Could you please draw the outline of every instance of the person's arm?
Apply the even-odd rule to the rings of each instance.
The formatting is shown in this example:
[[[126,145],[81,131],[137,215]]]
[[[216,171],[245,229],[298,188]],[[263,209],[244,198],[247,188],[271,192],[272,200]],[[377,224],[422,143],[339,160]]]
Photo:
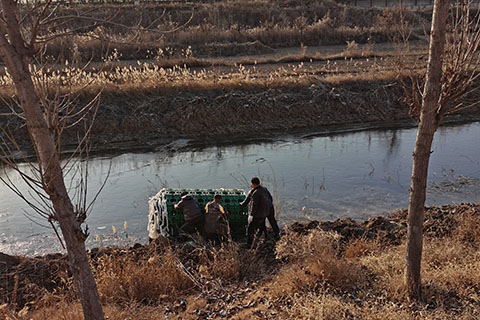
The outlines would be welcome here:
[[[216,204],[218,209],[219,210],[221,214],[225,214],[225,212],[224,207],[220,204]]]
[[[229,217],[229,213],[230,214],[223,206],[221,206],[223,210],[223,213],[227,221],[228,221]]]
[[[183,210],[184,206],[184,202],[185,201],[181,200],[179,202],[174,204],[174,209],[176,209]]]
[[[252,203],[251,216],[255,217],[258,211],[259,204],[260,200],[260,196],[257,191],[252,194],[251,200],[252,198]]]
[[[270,207],[273,207],[273,198],[271,194],[267,188],[264,189],[267,191],[268,198],[270,202]]]
[[[273,199],[272,194],[268,190],[266,187],[265,190],[266,192],[267,190],[268,200],[270,200],[270,202],[273,206]]]
[[[248,193],[246,197],[243,202],[240,203],[240,206],[243,206],[248,205],[251,200],[252,194],[253,189],[251,189]]]

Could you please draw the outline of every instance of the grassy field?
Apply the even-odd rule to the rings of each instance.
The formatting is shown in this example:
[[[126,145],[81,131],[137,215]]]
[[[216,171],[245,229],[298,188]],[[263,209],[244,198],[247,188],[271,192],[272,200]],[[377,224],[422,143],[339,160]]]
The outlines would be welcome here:
[[[261,241],[255,249],[245,250],[236,243],[229,243],[221,247],[214,247],[199,240],[194,248],[187,243],[160,241],[150,245],[127,248],[95,249],[89,254],[104,307],[109,319],[158,319],[171,318],[194,319],[476,319],[480,316],[480,285],[478,249],[480,245],[480,209],[479,205],[463,204],[458,206],[431,207],[426,213],[424,253],[422,267],[423,296],[420,303],[407,302],[403,280],[406,225],[406,211],[397,211],[388,219],[377,217],[361,223],[356,223],[348,219],[326,222],[296,223],[286,228],[280,242]],[[80,307],[72,290],[72,280],[68,274],[66,256],[52,255],[42,258],[11,258],[19,261],[7,263],[6,277],[2,284],[2,298],[8,302],[0,307],[0,314],[10,319],[82,319]]]
[[[293,1],[265,1],[255,0],[211,3],[126,5],[79,5],[59,8],[56,15],[70,17],[74,15],[84,18],[66,20],[56,32],[73,30],[71,36],[56,38],[44,45],[32,71],[39,86],[48,91],[60,90],[66,93],[81,91],[88,92],[101,90],[129,92],[158,90],[172,87],[205,89],[247,85],[272,86],[300,81],[304,83],[309,76],[336,82],[352,80],[351,76],[366,73],[365,78],[391,78],[398,67],[394,62],[395,57],[409,55],[409,65],[425,52],[426,44],[423,32],[428,26],[428,11],[409,11],[396,8],[382,9],[363,9],[342,5],[328,0],[297,3]],[[12,80],[5,70],[0,70],[0,94],[7,96],[13,92]],[[404,27],[412,31],[408,40],[417,42],[407,51],[396,44]]]

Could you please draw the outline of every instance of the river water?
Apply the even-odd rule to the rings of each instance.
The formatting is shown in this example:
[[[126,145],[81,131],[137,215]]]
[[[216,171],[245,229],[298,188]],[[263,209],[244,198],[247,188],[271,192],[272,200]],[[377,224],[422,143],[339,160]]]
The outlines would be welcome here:
[[[175,152],[124,154],[115,157],[91,159],[88,165],[89,178],[87,201],[92,199],[109,174],[106,184],[90,211],[87,219],[90,235],[87,241],[88,246],[102,246],[147,241],[146,225],[148,209],[147,199],[163,187],[201,188],[248,188],[248,180],[253,176],[259,176],[274,195],[278,209],[279,222],[284,224],[297,220],[349,217],[359,220],[367,218],[372,215],[387,214],[395,209],[407,207],[413,148],[415,142],[416,128],[409,129],[375,130],[318,136],[294,136],[284,137],[272,142],[261,142],[239,145],[221,145],[198,148],[187,145]],[[443,127],[436,133],[431,160],[427,205],[439,205],[466,202],[480,202],[480,122],[466,125]],[[52,229],[45,220],[40,219],[29,206],[2,183],[0,183],[0,253],[34,255],[62,251],[61,245]],[[0,173],[3,178],[8,176],[29,199],[28,189],[16,173],[7,169]],[[68,184],[76,181],[71,172],[67,177]],[[178,141],[176,145],[181,146],[184,141]]]

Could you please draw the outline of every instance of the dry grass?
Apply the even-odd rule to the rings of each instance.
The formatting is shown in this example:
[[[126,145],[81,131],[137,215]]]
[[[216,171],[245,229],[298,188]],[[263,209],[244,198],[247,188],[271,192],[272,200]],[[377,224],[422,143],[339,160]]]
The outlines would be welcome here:
[[[460,241],[471,245],[475,248],[480,248],[480,212],[477,210],[473,210],[463,214],[455,217],[458,223],[458,225],[454,232],[454,237]]]
[[[306,319],[348,319],[352,318],[367,319],[477,319],[480,315],[480,256],[477,249],[479,217],[476,210],[470,210],[455,217],[459,222],[451,237],[425,239],[422,266],[423,296],[423,305],[411,305],[406,299],[404,281],[404,265],[405,245],[382,247],[375,241],[360,239],[353,240],[345,246],[341,257],[333,256],[331,235],[326,237],[324,233],[315,231],[307,236],[295,235],[287,245],[288,258],[297,253],[301,261],[308,261],[308,253],[314,251],[322,260],[341,260],[335,266],[348,265],[331,280],[327,288],[311,285],[327,274],[334,275],[332,271],[325,273],[325,269],[315,277],[309,279],[305,272],[311,268],[311,263],[304,262],[300,267],[294,268],[298,260],[290,261],[285,266],[291,272],[282,273],[287,269],[281,269],[278,277],[270,285],[274,297],[290,292],[287,306],[283,310],[286,314],[285,318]],[[343,281],[335,282],[343,277],[350,277],[353,281],[354,286],[347,290],[342,285]]]
[[[359,263],[368,268],[373,273],[376,280],[373,284],[377,292],[384,292],[388,298],[395,301],[404,299],[406,291],[403,279],[404,279],[404,261],[405,245],[387,248],[386,248],[375,255],[368,255],[360,258]]]
[[[478,299],[480,290],[480,259],[480,254],[470,246],[455,240],[448,241],[434,240],[425,244],[424,252],[423,273],[423,281],[428,285],[433,285],[435,289],[430,293],[427,289],[427,294],[435,294],[437,299],[441,299],[444,294],[453,291],[462,299]]]
[[[204,277],[212,279],[217,278],[225,280],[232,280],[239,279],[242,271],[242,266],[243,266],[238,247],[234,242],[230,241],[227,243],[222,245],[218,248],[202,248],[197,250],[198,260],[200,265],[198,268],[199,273]]]
[[[480,265],[480,255],[471,247],[454,239],[425,241],[422,265],[422,280],[424,284],[424,300],[443,308],[455,297],[461,300],[479,302],[480,276],[478,272]],[[405,245],[383,249],[376,254],[360,258],[360,263],[371,271],[376,279],[374,287],[376,292],[384,292],[389,300],[405,303],[404,266]]]
[[[279,272],[275,281],[270,284],[269,293],[273,298],[289,297],[305,291],[314,290],[318,290],[325,282],[342,290],[348,290],[355,286],[363,285],[364,275],[357,266],[339,257],[338,249],[337,236],[317,229],[312,231],[308,236],[304,236],[291,232],[286,234],[277,245],[277,258],[288,261]]]
[[[343,257],[349,260],[353,260],[354,258],[358,258],[370,255],[378,254],[380,246],[378,242],[373,240],[365,239],[354,239],[347,244],[344,249],[343,253]]]
[[[230,3],[195,4],[195,15],[187,26],[169,34],[142,34],[139,43],[129,43],[130,33],[113,25],[94,28],[85,28],[84,32],[68,38],[58,38],[47,45],[46,55],[39,60],[48,63],[44,68],[37,67],[36,78],[49,83],[53,91],[58,83],[65,92],[72,90],[104,90],[119,91],[153,90],[175,87],[200,88],[211,88],[254,85],[261,86],[314,82],[335,73],[328,81],[336,83],[356,80],[349,78],[351,74],[374,70],[369,77],[374,79],[381,77],[384,69],[381,65],[372,67],[368,64],[363,68],[355,62],[346,67],[348,75],[342,67],[329,62],[341,59],[381,59],[383,54],[379,55],[373,48],[374,43],[384,42],[391,31],[388,22],[399,14],[394,8],[384,10],[351,8],[328,1],[311,1],[308,7],[289,1],[235,1]],[[133,9],[132,5],[116,6],[96,6],[93,13],[89,5],[81,5],[76,8],[61,8],[60,12],[73,10],[84,11],[100,19],[113,15],[112,22],[122,24],[138,20],[141,11],[141,22],[147,24],[159,16],[164,17],[157,22],[159,29],[166,30],[189,20],[192,7],[184,4],[157,4]],[[272,47],[298,47],[339,44],[346,46],[343,53],[327,55],[319,54],[290,54],[283,57],[259,59],[243,58],[238,60],[237,64],[261,64],[296,63],[296,65],[271,70],[237,69],[220,74],[215,70],[189,70],[190,67],[209,67],[212,63],[223,65],[221,60],[212,62],[208,57],[223,55],[246,55],[270,52]],[[5,96],[11,96],[13,84],[9,76],[3,74],[0,78],[0,86]],[[323,60],[328,64],[323,68],[314,70],[298,69],[299,64]],[[406,19],[417,25],[421,19],[415,13],[409,12]],[[71,20],[70,30],[85,27],[81,21]],[[77,68],[96,60],[95,67]],[[367,48],[359,49],[361,43],[368,43]],[[382,77],[395,78],[390,74]],[[99,37],[113,41],[99,40]],[[204,59],[198,58],[203,54]]]
[[[126,64],[118,62],[117,58],[111,57],[100,66],[89,66],[82,68],[69,64],[39,67],[32,67],[34,82],[54,93],[58,88],[61,92],[70,93],[93,93],[102,90],[106,92],[144,92],[177,89],[189,89],[200,90],[254,87],[259,88],[294,85],[308,85],[322,80],[334,84],[348,83],[359,81],[394,80],[399,76],[398,71],[392,69],[391,61],[385,56],[378,56],[368,57],[368,52],[358,60],[354,59],[355,54],[350,53],[326,56],[290,55],[283,58],[277,58],[273,65],[268,65],[269,60],[265,60],[266,65],[258,64],[250,59],[243,60],[247,65],[237,64],[220,69],[213,67],[201,69],[192,69],[186,63],[201,63],[196,60],[188,59],[181,65],[174,64],[169,67],[163,67],[155,61]],[[7,98],[14,90],[12,79],[8,73],[0,76],[0,93]],[[283,60],[293,63],[285,65]],[[178,60],[171,60],[172,63],[178,63]],[[311,65],[310,60],[318,61]]]
[[[299,234],[289,230],[276,245],[276,256],[281,265],[279,269],[269,268],[273,262],[267,260],[264,253],[240,249],[236,243],[231,242],[218,247],[207,245],[198,249],[173,248],[167,245],[161,250],[157,249],[143,255],[126,252],[95,260],[97,280],[107,316],[111,319],[164,319],[167,306],[174,311],[177,299],[185,299],[186,307],[171,315],[189,319],[196,319],[202,316],[222,317],[220,312],[229,312],[227,318],[238,319],[246,318],[257,319],[271,318],[286,319],[455,319],[465,320],[478,319],[480,315],[480,258],[476,228],[479,219],[475,209],[455,216],[459,224],[450,224],[454,231],[446,236],[425,239],[422,266],[423,296],[421,303],[413,304],[407,301],[403,284],[405,244],[385,246],[374,240],[356,239],[343,244],[338,235],[314,229],[307,234]],[[0,307],[0,314],[21,319],[81,319],[80,307],[73,297],[51,294],[45,296],[33,310],[13,311],[6,305]],[[246,281],[251,274],[262,278],[259,285]],[[179,259],[189,272],[191,279],[178,267]],[[191,281],[201,285],[194,289]],[[236,300],[231,297],[240,294],[241,298]]]
[[[148,304],[157,303],[163,299],[172,298],[185,291],[192,288],[193,284],[191,280],[183,271],[179,265],[179,259],[177,254],[168,247],[162,255],[154,254],[149,257],[138,259],[133,255],[126,254],[122,256],[116,255],[111,255],[100,258],[96,263],[95,274],[97,285],[101,299],[105,302],[128,303],[141,303]]]
[[[256,274],[259,268],[265,271],[268,266],[268,261],[266,256],[258,252],[258,248],[251,251],[240,250],[239,244],[232,241],[216,246],[207,245],[201,248],[194,250],[191,254],[195,259],[197,265],[196,269],[200,277],[209,280],[233,281],[247,279]]]
[[[164,311],[164,306],[147,306],[135,304],[131,304],[127,306],[121,306],[113,304],[107,304],[103,307],[106,319],[115,320],[134,320],[138,319],[147,320],[156,320],[165,319]],[[59,320],[83,320],[82,310],[80,304],[76,303],[69,304],[60,304],[53,306],[43,308],[40,310],[29,313],[28,316],[18,316],[18,319],[38,320],[52,319]]]
[[[316,295],[318,294],[309,293],[303,296],[294,298],[292,302],[293,307],[286,312],[288,318],[329,320],[344,319],[352,315],[355,309],[354,305],[334,295],[324,294]]]
[[[121,5],[94,5],[94,12],[91,5],[73,5],[59,9],[59,14],[86,14],[100,20],[109,18],[113,24],[106,24],[100,27],[93,25],[84,19],[71,19],[65,24],[65,28],[78,31],[76,35],[49,43],[46,49],[47,54],[62,60],[87,61],[91,59],[98,61],[107,56],[114,47],[122,54],[122,59],[144,59],[153,58],[160,50],[167,51],[168,56],[173,56],[192,45],[195,54],[212,56],[218,54],[229,55],[246,54],[251,50],[247,43],[258,42],[271,47],[281,47],[307,45],[345,44],[347,40],[365,44],[370,41],[383,42],[391,39],[392,27],[399,19],[399,10],[395,8],[383,9],[372,8],[364,9],[346,6],[332,1],[309,1],[308,4],[291,1],[242,0],[238,1],[215,3],[190,3],[148,4],[136,7],[129,4]],[[406,18],[410,26],[423,30],[423,26],[428,24],[428,16],[421,12],[407,11]],[[138,23],[147,30],[134,38],[129,29],[120,26],[134,25]],[[182,28],[174,29],[183,24]],[[166,33],[160,31],[167,31],[176,30]]]

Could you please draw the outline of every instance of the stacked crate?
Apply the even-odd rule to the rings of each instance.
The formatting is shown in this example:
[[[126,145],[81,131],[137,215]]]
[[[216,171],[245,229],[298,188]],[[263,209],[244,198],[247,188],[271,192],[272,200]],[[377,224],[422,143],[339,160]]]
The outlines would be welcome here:
[[[169,236],[177,236],[179,229],[184,222],[183,214],[182,210],[174,209],[174,204],[180,201],[182,193],[186,192],[194,197],[203,211],[207,203],[213,200],[214,195],[218,194],[222,195],[222,204],[229,213],[229,220],[230,230],[233,237],[245,237],[248,217],[248,211],[246,206],[239,205],[245,198],[245,192],[240,189],[178,189],[164,188],[156,195],[149,200],[149,219],[148,228],[150,238],[155,239],[158,235]]]

